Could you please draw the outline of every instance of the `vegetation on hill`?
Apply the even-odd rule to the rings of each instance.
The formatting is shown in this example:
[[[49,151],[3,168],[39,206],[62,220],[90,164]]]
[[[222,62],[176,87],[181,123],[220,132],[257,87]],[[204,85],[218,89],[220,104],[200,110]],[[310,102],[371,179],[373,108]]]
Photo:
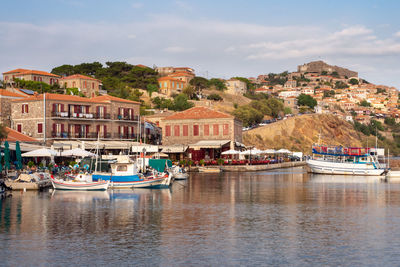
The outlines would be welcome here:
[[[317,102],[312,96],[304,94],[300,94],[297,99],[298,102],[297,102],[299,106],[307,106],[312,109],[317,105]]]
[[[188,98],[186,94],[180,94],[176,96],[175,96],[173,100],[164,98],[156,97],[152,99],[152,103],[153,103],[155,108],[160,109],[167,109],[177,111],[182,111],[190,108],[194,106],[194,104],[193,103],[188,101]]]
[[[54,68],[51,72],[58,75],[65,76],[76,74],[81,74],[91,76],[101,80],[103,84],[103,89],[107,90],[108,93],[115,96],[125,98],[133,98],[136,96],[131,96],[131,89],[142,89],[147,90],[150,92],[158,91],[158,73],[153,69],[146,67],[137,66],[123,62],[106,62],[106,66],[105,66],[98,62],[84,63],[76,65],[64,65]]]
[[[250,104],[240,106],[233,111],[234,116],[242,121],[244,126],[248,126],[260,123],[263,119],[265,115],[267,115],[276,118],[284,115],[284,104],[279,100],[275,98],[270,98],[266,99],[254,100],[249,103]]]
[[[50,85],[46,83],[37,81],[22,80],[22,79],[15,78],[14,80],[17,88],[29,89],[30,90],[35,91],[39,93],[63,93],[64,91],[65,90],[61,89],[57,83]]]

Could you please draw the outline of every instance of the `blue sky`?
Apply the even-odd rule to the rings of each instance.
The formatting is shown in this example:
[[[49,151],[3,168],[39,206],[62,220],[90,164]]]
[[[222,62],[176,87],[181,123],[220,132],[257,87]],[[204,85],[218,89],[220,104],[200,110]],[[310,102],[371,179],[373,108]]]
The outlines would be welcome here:
[[[150,66],[189,66],[194,68],[197,74],[202,76],[228,78],[238,75],[248,77],[271,72],[294,71],[298,65],[314,60],[323,60],[330,64],[343,66],[359,72],[360,76],[374,83],[400,87],[400,28],[398,14],[400,1],[293,1],[241,1],[237,0],[225,1],[166,1],[44,0],[28,1],[3,1],[0,19],[0,73],[18,67],[51,71],[54,66],[96,61],[126,61],[133,64],[144,64]]]

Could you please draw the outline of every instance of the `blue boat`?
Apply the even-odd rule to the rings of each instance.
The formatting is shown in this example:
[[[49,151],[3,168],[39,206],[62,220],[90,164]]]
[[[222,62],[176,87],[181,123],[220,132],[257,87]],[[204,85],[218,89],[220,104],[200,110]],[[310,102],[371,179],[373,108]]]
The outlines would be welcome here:
[[[110,164],[111,166],[111,172],[95,172],[92,176],[93,181],[105,180],[109,180],[111,188],[161,188],[169,187],[171,183],[172,174],[165,170],[172,165],[171,161],[163,159],[158,160],[150,159],[149,162],[152,171],[145,175],[137,172],[136,162],[132,162],[128,161],[124,162],[118,162]]]

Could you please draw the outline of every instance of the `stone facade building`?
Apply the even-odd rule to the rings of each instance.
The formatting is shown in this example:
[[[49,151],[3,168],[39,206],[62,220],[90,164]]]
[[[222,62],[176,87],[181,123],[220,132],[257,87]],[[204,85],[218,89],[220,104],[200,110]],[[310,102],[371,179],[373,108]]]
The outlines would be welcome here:
[[[51,85],[58,83],[61,77],[57,75],[43,71],[34,70],[20,69],[17,69],[6,72],[3,73],[3,79],[6,86],[6,88],[11,87],[16,87],[15,83],[14,78],[23,80],[43,82],[48,84]]]
[[[298,71],[299,73],[312,72],[321,74],[324,71],[328,73],[330,73],[337,72],[340,77],[358,77],[358,72],[352,71],[348,69],[336,66],[333,66],[326,63],[322,61],[315,61],[313,62],[312,62],[301,65],[298,66]]]
[[[164,118],[161,123],[163,141],[163,145],[188,145],[190,155],[193,160],[197,160],[210,158],[210,159],[219,157],[221,152],[225,150],[234,149],[238,143],[242,143],[242,122],[236,119],[231,115],[213,110],[205,107],[193,107],[193,108],[180,112]]]
[[[227,91],[226,92],[231,94],[242,95],[247,92],[247,84],[244,82],[240,80],[236,79],[230,79],[225,82],[227,89]]]
[[[59,84],[61,88],[76,88],[86,96],[89,97],[93,97],[99,95],[99,91],[101,90],[102,85],[101,81],[92,77],[87,76],[79,74],[74,74],[76,75],[72,75],[65,77],[64,77],[59,80]]]
[[[0,123],[4,125],[4,126],[11,127],[11,101],[15,99],[24,99],[25,97],[23,95],[8,91],[4,89],[0,89]]]
[[[20,132],[41,140],[46,139],[46,141],[79,139],[86,140],[95,140],[98,138],[106,140],[137,140],[139,131],[139,111],[140,103],[106,95],[91,98],[87,98],[76,96],[56,94],[45,94],[45,103],[43,95],[36,95],[22,99],[13,100],[11,104],[11,123],[12,128]]]

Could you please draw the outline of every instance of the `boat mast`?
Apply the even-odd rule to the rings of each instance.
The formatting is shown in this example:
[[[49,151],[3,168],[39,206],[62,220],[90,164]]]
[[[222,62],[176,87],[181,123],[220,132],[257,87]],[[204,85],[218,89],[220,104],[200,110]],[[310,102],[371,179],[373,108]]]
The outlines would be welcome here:
[[[96,146],[96,156],[95,169],[95,173],[97,172],[98,158],[99,143],[99,132],[98,135]]]

